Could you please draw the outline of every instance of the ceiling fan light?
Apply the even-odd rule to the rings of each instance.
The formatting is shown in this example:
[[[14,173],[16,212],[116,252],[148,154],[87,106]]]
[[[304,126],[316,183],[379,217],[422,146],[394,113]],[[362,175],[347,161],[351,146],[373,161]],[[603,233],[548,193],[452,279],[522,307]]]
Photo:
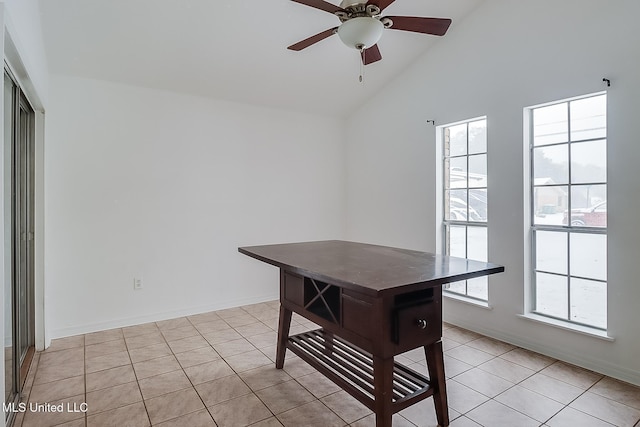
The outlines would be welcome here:
[[[384,26],[379,20],[369,17],[356,17],[342,23],[338,30],[338,34],[343,43],[347,46],[358,50],[370,48],[378,42],[382,34]]]

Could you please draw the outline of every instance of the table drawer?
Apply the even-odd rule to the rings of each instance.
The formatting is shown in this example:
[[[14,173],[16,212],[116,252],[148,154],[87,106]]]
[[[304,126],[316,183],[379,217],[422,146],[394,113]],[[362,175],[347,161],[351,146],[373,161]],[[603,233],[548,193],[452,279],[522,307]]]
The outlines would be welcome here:
[[[419,304],[395,308],[393,318],[393,329],[392,333],[393,339],[397,345],[403,348],[413,348],[434,342],[440,339],[442,334],[441,315],[441,304],[436,300],[431,300]]]

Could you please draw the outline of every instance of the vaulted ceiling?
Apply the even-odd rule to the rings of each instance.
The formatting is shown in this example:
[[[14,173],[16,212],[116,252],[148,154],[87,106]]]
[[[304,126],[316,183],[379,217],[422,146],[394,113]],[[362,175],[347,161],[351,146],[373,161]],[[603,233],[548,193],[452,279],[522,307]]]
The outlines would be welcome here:
[[[51,72],[187,93],[232,101],[332,116],[344,116],[371,97],[377,90],[422,55],[428,55],[429,47],[438,42],[438,37],[400,31],[385,30],[379,45],[384,60],[365,67],[364,84],[359,83],[360,67],[359,53],[343,45],[336,35],[299,52],[287,50],[287,46],[339,24],[338,19],[329,13],[286,0],[40,0],[46,51]],[[453,22],[446,37],[455,32],[462,19],[480,4],[481,0],[396,0],[382,15],[429,16],[451,18]],[[328,0],[337,5],[339,0]]]

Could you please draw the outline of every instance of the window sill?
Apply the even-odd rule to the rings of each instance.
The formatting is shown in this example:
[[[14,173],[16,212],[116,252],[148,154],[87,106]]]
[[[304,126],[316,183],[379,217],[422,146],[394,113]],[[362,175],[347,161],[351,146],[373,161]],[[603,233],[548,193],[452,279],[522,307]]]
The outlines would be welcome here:
[[[492,310],[492,308],[487,301],[483,301],[471,298],[461,295],[445,291],[443,293],[443,297],[453,300],[468,304],[477,307]]]
[[[550,326],[593,337],[607,341],[613,342],[616,339],[606,334],[608,332],[585,326],[577,325],[572,323],[535,314],[534,312],[522,315],[518,315],[519,317]]]

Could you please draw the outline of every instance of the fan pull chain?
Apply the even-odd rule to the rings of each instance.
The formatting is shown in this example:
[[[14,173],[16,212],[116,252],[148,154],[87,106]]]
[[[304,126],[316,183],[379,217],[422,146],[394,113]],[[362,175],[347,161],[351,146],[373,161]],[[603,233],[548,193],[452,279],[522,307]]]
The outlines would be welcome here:
[[[359,82],[364,85],[364,76],[365,72],[364,65],[366,52],[363,46],[360,49],[360,69]]]

